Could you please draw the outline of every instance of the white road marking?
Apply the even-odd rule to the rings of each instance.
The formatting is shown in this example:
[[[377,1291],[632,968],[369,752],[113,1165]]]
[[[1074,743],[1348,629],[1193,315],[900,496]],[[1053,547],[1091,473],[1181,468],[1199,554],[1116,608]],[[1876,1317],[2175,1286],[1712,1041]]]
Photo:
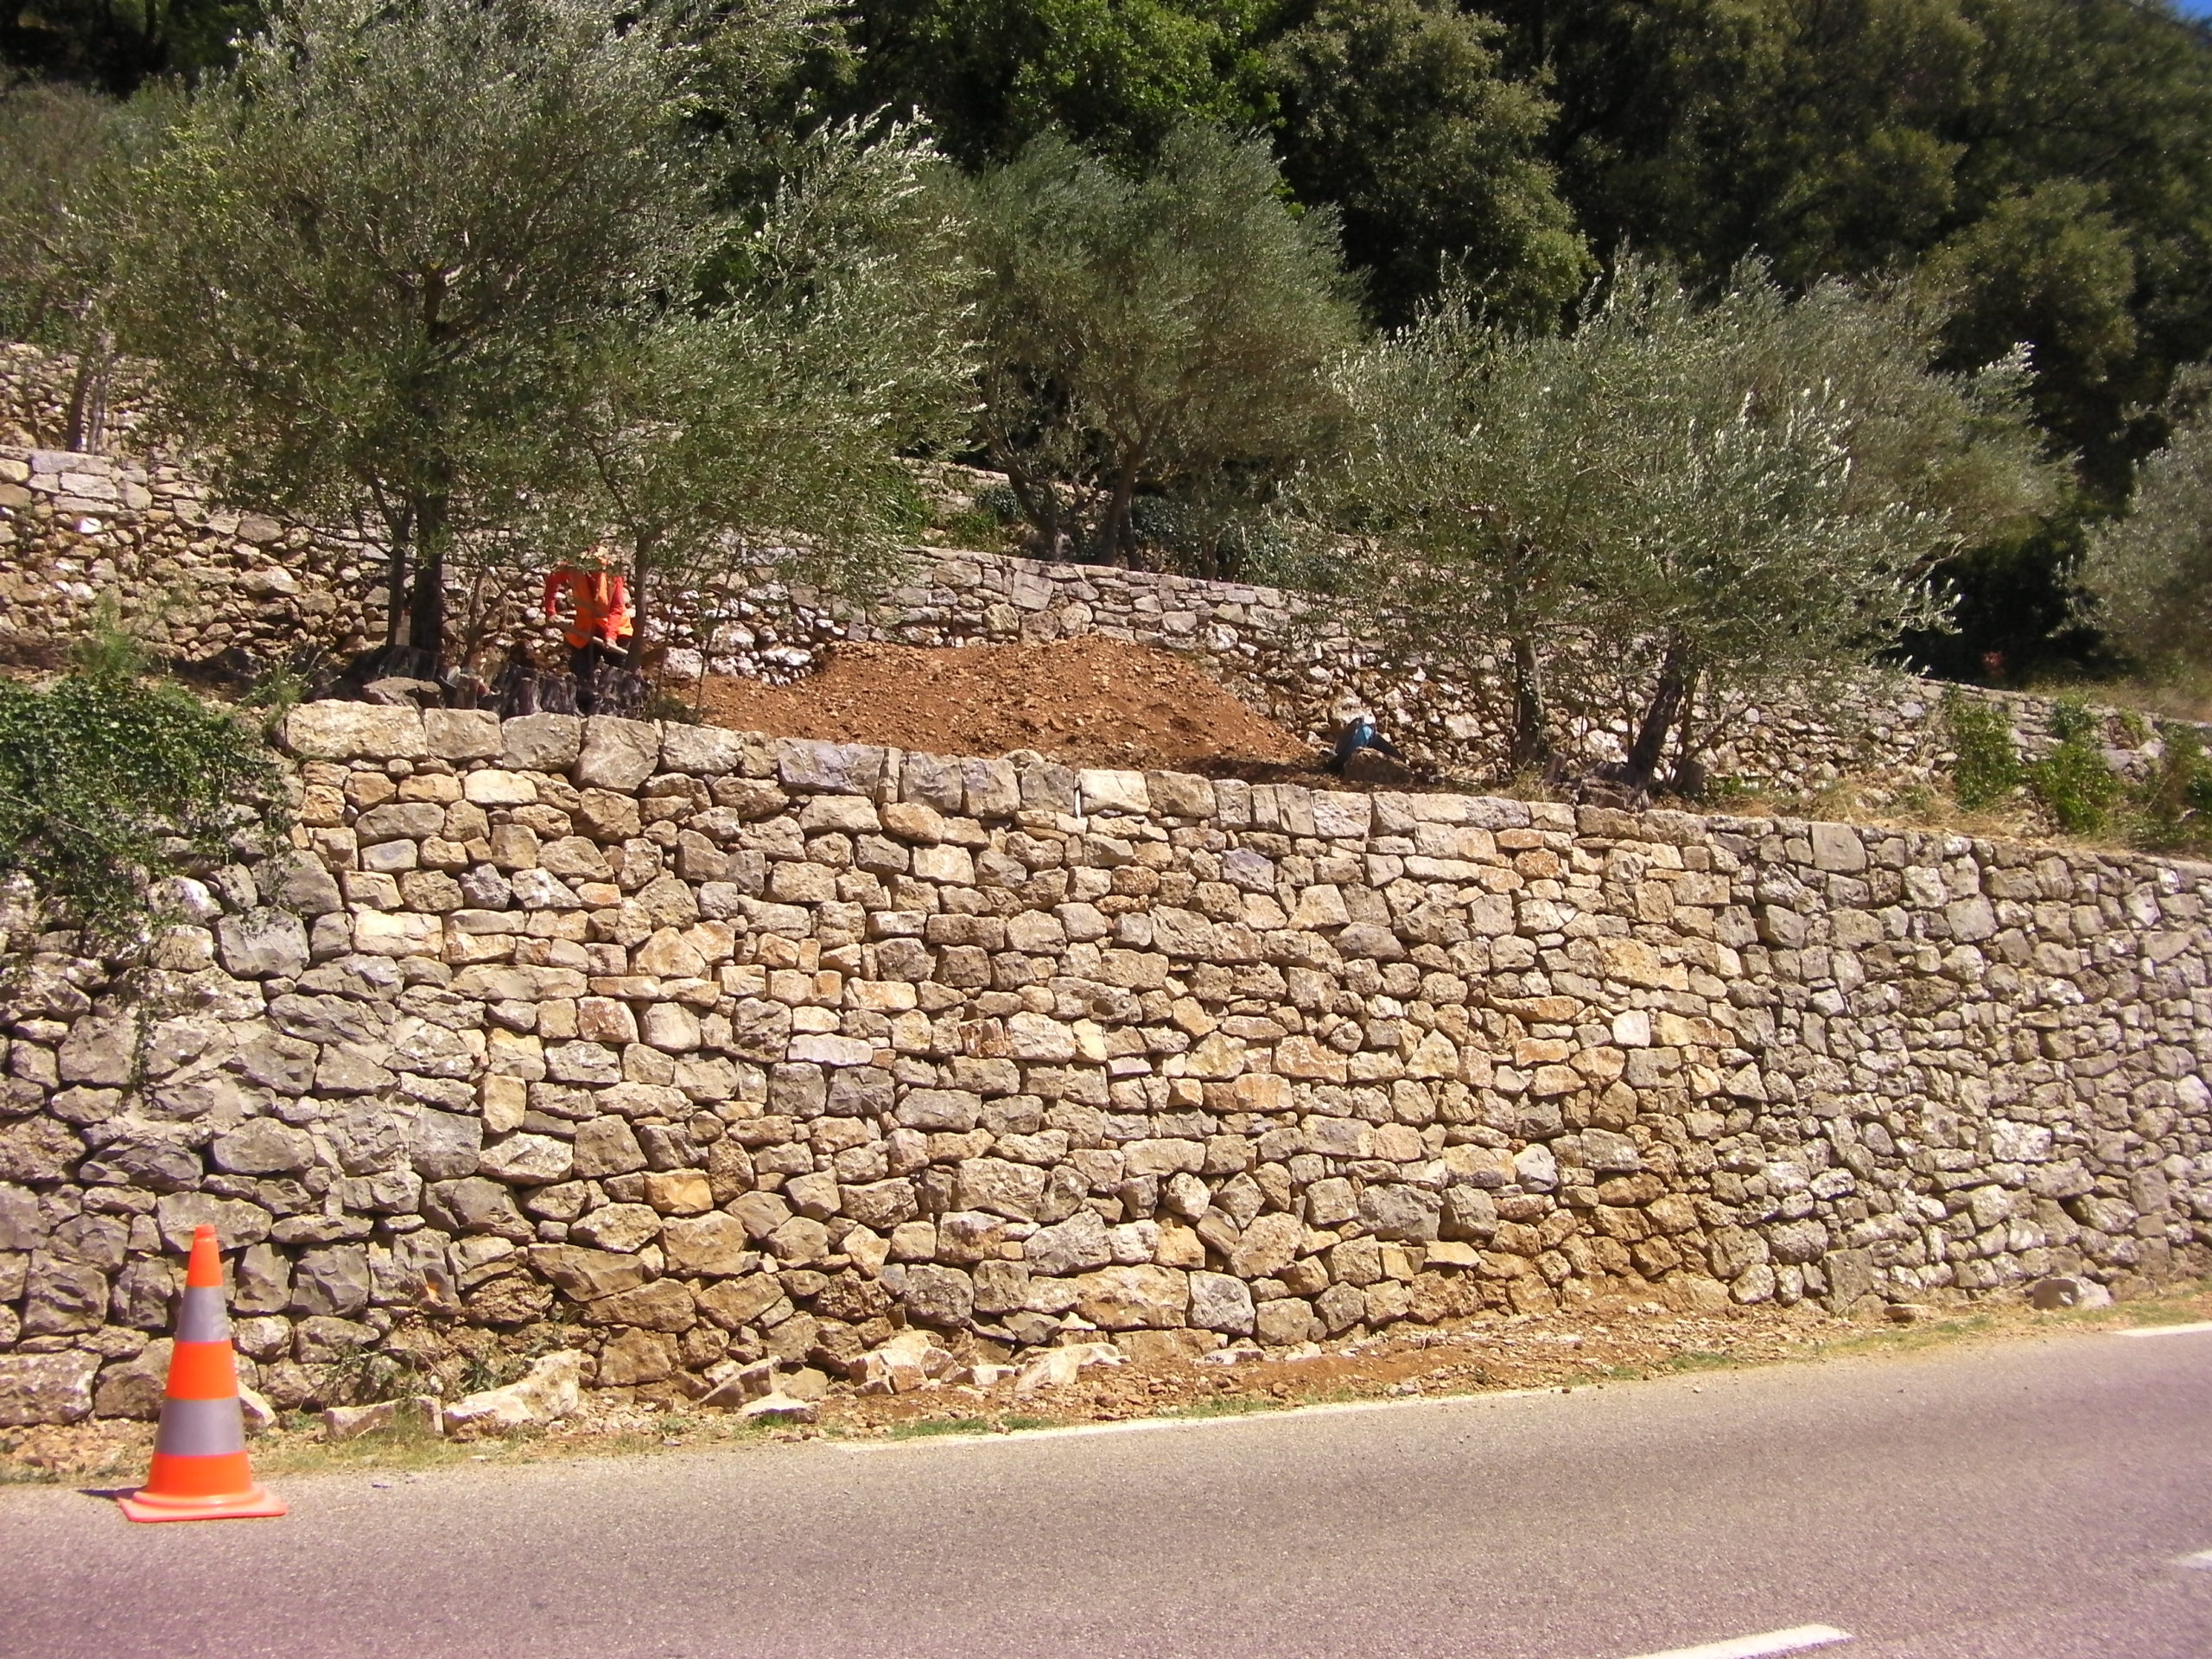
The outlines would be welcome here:
[[[2189,1323],[2130,1328],[2120,1331],[2114,1334],[2128,1338],[2147,1338],[2212,1332],[2212,1320]]]
[[[1767,1656],[1790,1654],[1853,1640],[1850,1634],[1824,1624],[1813,1624],[1641,1656],[1638,1659],[1766,1659]]]
[[[850,1453],[875,1453],[929,1447],[1003,1444],[1012,1441],[1218,1428],[1264,1421],[1272,1422],[1318,1416],[1390,1411],[1426,1406],[1468,1405],[1555,1395],[1560,1391],[1556,1388],[1492,1390],[1465,1395],[1438,1395],[1389,1400],[1338,1402],[1262,1410],[1208,1417],[1163,1417],[989,1432],[936,1434],[833,1443]]]
[[[2212,1571],[2212,1548],[2179,1558],[2176,1565],[2183,1567]]]

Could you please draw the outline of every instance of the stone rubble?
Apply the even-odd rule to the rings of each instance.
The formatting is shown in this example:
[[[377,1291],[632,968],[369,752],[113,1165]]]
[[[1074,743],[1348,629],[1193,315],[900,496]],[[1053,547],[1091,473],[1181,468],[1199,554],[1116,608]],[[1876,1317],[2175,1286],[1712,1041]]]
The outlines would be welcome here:
[[[864,1380],[887,1344],[967,1366],[1105,1340],[1147,1358],[1251,1340],[1271,1349],[1628,1294],[1684,1311],[1814,1300],[1839,1312],[1983,1294],[2071,1275],[2124,1296],[2212,1267],[2212,1025],[2202,866],[1802,822],[1610,811],[1452,795],[1338,793],[543,715],[522,720],[320,702],[289,716],[301,798],[294,849],[181,883],[153,965],[118,978],[14,908],[0,1097],[0,1425],[142,1408],[193,1227],[222,1230],[243,1378],[280,1408],[340,1405],[365,1363],[456,1376],[466,1356],[562,1346],[529,1381],[446,1408],[448,1427],[572,1408],[578,1385],[654,1403],[697,1399],[756,1364],[787,1394]]]
[[[442,1433],[448,1434],[494,1432],[557,1421],[578,1410],[587,1356],[574,1351],[563,1351],[541,1356],[524,1376],[513,1383],[470,1395],[442,1408],[435,1418]]]

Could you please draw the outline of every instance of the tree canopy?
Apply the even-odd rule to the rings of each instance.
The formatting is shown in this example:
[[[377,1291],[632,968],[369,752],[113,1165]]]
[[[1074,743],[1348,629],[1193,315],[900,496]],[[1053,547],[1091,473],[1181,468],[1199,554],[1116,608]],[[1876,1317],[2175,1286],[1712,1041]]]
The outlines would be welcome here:
[[[2212,665],[2212,407],[2207,407],[2212,378],[2201,373],[2183,383],[2176,407],[2187,411],[2176,420],[2169,443],[2142,463],[2130,512],[2099,529],[2084,564],[2082,585],[2092,618],[2135,658],[2153,669],[2202,671]]]
[[[971,208],[980,323],[986,360],[981,429],[994,464],[1004,467],[1043,547],[1112,559],[1130,545],[1132,505],[1140,489],[1262,494],[1268,482],[1323,446],[1333,409],[1324,369],[1354,337],[1355,315],[1340,276],[1333,226],[1325,215],[1296,215],[1281,199],[1280,177],[1263,145],[1192,124],[1169,135],[1154,167],[1133,180],[1052,135],[1034,141],[1014,162],[979,180]]]
[[[378,524],[391,550],[389,638],[436,658],[443,644],[445,560],[456,536],[509,519],[518,498],[545,484],[559,464],[556,419],[609,319],[686,277],[702,253],[697,179],[673,143],[685,55],[603,0],[287,0],[237,65],[194,98],[133,194],[118,315],[125,342],[157,363],[157,414],[164,429],[209,458],[226,488],[331,521],[363,517]]]
[[[1553,750],[1551,684],[1561,663],[1635,686],[1623,782],[1638,791],[1652,784],[1671,736],[1693,760],[1701,739],[1692,725],[1697,696],[1864,660],[1943,610],[1932,567],[1945,552],[2040,505],[2048,483],[2018,414],[2018,365],[2003,362],[1972,379],[1932,371],[1936,321],[1900,294],[1864,293],[1833,281],[1794,302],[1763,268],[1740,267],[1710,305],[1659,268],[1627,262],[1565,335],[1508,329],[1447,300],[1347,362],[1343,383],[1359,430],[1344,461],[1300,478],[1293,504],[1329,540],[1321,570],[1384,648],[1451,664],[1472,682],[1501,659],[1514,708],[1513,763],[1541,766]]]
[[[989,180],[1027,178],[1042,191],[1037,213],[1068,193],[1031,162],[1032,146],[1050,143],[1142,194],[1179,162],[1193,131],[1231,134],[1271,157],[1285,219],[1332,226],[1353,297],[1369,327],[1399,327],[1446,291],[1472,297],[1486,321],[1554,333],[1589,281],[1628,255],[1664,261],[1699,295],[1721,294],[1743,260],[1757,257],[1780,290],[1808,296],[1831,279],[1910,289],[1942,315],[1936,365],[1964,374],[2018,346],[2044,453],[2072,477],[2035,520],[1967,544],[1945,562],[1958,593],[1955,633],[1914,631],[1913,658],[1958,674],[2099,664],[2099,637],[2069,601],[2075,571],[2101,524],[2126,506],[2141,462],[2167,441],[2176,374],[2212,356],[2212,33],[2166,0],[863,0],[831,12],[804,0],[650,0],[602,18],[610,63],[626,54],[660,59],[652,112],[664,155],[682,158],[710,217],[733,216],[757,228],[810,145],[830,130],[922,133],[993,202]],[[303,0],[51,0],[0,22],[4,72],[105,95],[198,85],[185,156],[275,128],[241,89],[279,83]],[[46,86],[0,105],[0,285],[20,331],[100,348],[105,323],[91,302],[113,275],[92,215],[60,204],[107,194],[87,158],[156,125]],[[446,83],[444,127],[486,119],[502,91],[561,85],[564,54],[497,45]],[[425,197],[450,205],[474,190],[525,200],[543,178],[508,186],[487,158],[424,147],[433,130],[355,124],[442,186]],[[1254,477],[1281,472],[1281,432],[1258,447],[1274,460],[1150,471],[1136,485],[1132,512],[1184,512],[1241,467]],[[1030,459],[1071,500],[1102,476],[1095,433],[1032,449]],[[615,256],[612,244],[660,210],[595,209],[618,283],[671,295],[654,259]],[[209,195],[235,223],[204,244],[294,251],[301,245],[279,215],[257,231],[239,202]],[[435,0],[356,10],[367,42],[442,27]],[[244,308],[317,291],[239,267]],[[1002,357],[984,365],[988,409],[1034,365]],[[711,257],[690,273],[709,304],[743,285]],[[579,112],[625,97],[627,70],[577,86]],[[299,169],[347,174],[340,151],[301,147]],[[518,306],[517,338],[570,326]],[[282,192],[281,145],[264,146],[262,181]],[[512,378],[513,409],[537,408],[528,374]],[[529,421],[487,416],[483,431],[531,429]]]

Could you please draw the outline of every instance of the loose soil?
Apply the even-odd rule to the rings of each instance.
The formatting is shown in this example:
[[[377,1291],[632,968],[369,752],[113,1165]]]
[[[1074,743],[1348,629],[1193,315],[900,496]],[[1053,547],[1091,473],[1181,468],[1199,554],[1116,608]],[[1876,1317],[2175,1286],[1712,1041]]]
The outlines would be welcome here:
[[[702,709],[708,724],[800,738],[873,743],[948,755],[992,755],[1027,748],[1075,766],[1174,769],[1225,776],[1321,775],[1316,747],[1252,710],[1195,664],[1167,651],[1096,636],[1044,644],[930,648],[864,643],[840,646],[821,672],[782,687],[742,677],[715,677],[705,684]]]
[[[296,1413],[252,1440],[258,1475],[410,1470],[464,1460],[511,1462],[788,1439],[864,1440],[994,1432],[1155,1417],[1207,1417],[1368,1399],[1476,1395],[1493,1390],[1615,1386],[1661,1376],[1833,1357],[1878,1357],[1960,1342],[2023,1338],[2212,1319],[2212,1281],[2100,1309],[2039,1313],[2018,1299],[1911,1311],[1910,1323],[1833,1318],[1808,1305],[1682,1314],[1624,1299],[1549,1315],[1488,1318],[1299,1350],[1239,1352],[1232,1363],[1166,1353],[1089,1370],[1065,1387],[1018,1394],[1011,1379],[989,1389],[938,1382],[902,1395],[866,1395],[837,1383],[817,1404],[816,1423],[780,1428],[677,1402],[663,1409],[587,1392],[585,1412],[555,1427],[496,1439],[446,1441],[430,1436],[378,1432],[335,1446],[323,1441],[317,1419]],[[0,1482],[131,1483],[143,1477],[154,1435],[152,1423],[106,1421],[0,1431]]]

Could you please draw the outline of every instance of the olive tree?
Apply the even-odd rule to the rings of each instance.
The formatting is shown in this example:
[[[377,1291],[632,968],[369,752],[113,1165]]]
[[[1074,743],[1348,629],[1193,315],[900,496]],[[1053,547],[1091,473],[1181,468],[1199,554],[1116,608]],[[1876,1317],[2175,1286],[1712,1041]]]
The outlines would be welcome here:
[[[2076,577],[2088,617],[2126,652],[2152,670],[2200,669],[2212,661],[2212,407],[2200,407],[2175,423],[2166,446],[2151,455],[2138,468],[2130,510],[2097,529]],[[2183,407],[2201,403],[2212,389],[2212,374],[2201,368],[2181,378],[2176,402]]]
[[[1651,785],[1671,734],[1694,754],[1693,713],[1700,687],[1715,693],[1864,661],[1943,613],[1938,563],[1963,543],[2040,504],[2050,481],[2022,422],[2020,365],[2009,360],[1975,378],[1932,373],[1934,322],[1905,298],[1827,284],[1795,301],[1750,266],[1707,303],[1662,271],[1627,260],[1568,334],[1533,335],[1483,321],[1462,302],[1447,302],[1348,361],[1342,378],[1358,432],[1347,460],[1300,480],[1296,499],[1306,516],[1344,538],[1324,568],[1384,641],[1471,669],[1502,643],[1514,703],[1512,764],[1541,766],[1552,754],[1547,681],[1568,659],[1637,680],[1622,782],[1634,791]]]
[[[618,543],[629,566],[635,638],[644,642],[655,613],[684,593],[700,596],[749,569],[773,564],[785,579],[849,594],[880,588],[922,514],[913,472],[901,454],[957,440],[967,413],[969,357],[959,222],[941,161],[912,128],[828,127],[798,145],[781,184],[759,218],[735,231],[712,263],[719,276],[709,301],[643,313],[606,343],[566,423],[579,452],[563,488],[547,497],[546,542],[601,537]]]
[[[1050,134],[976,185],[972,210],[983,370],[979,429],[995,464],[1004,468],[1044,550],[1054,554],[1084,543],[1099,558],[1126,556],[1134,545],[1130,509],[1141,491],[1191,493],[1263,484],[1325,445],[1336,409],[1325,368],[1357,328],[1329,216],[1294,211],[1265,145],[1200,124],[1173,130],[1148,172],[1131,178]]]
[[[24,83],[0,91],[0,337],[74,353],[76,364],[60,446],[72,450],[96,447],[102,434],[106,382],[114,354],[101,304],[111,287],[116,217],[112,208],[134,162],[156,143],[174,107],[174,97],[161,88],[148,88],[123,103],[75,87]]]
[[[591,0],[281,0],[235,67],[191,96],[166,144],[137,180],[118,316],[125,344],[156,359],[156,415],[162,429],[203,456],[234,496],[331,519],[354,518],[379,526],[390,550],[387,648],[400,643],[434,661],[443,648],[445,563],[456,538],[511,517],[516,499],[556,480],[567,461],[559,422],[607,329],[696,267],[705,223],[696,176],[679,143],[686,54],[648,9]]]

